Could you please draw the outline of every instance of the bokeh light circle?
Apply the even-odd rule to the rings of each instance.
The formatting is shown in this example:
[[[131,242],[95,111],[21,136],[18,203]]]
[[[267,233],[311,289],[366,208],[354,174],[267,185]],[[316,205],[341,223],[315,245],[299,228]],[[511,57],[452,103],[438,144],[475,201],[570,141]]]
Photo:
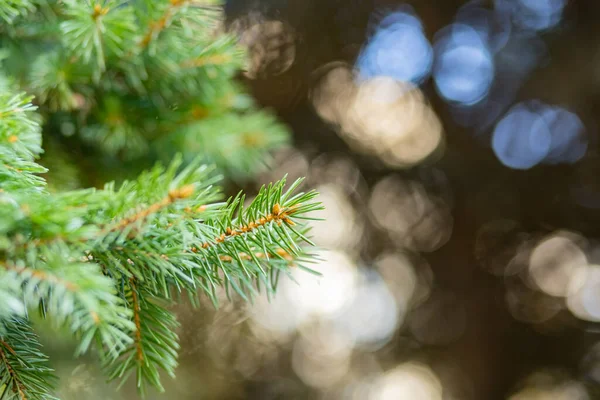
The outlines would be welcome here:
[[[537,100],[520,102],[511,108],[497,124],[492,135],[492,147],[497,157],[505,166],[515,169],[528,169],[543,162],[548,164],[567,163],[573,163],[579,161],[585,154],[587,150],[587,139],[582,121],[573,113],[561,107],[549,105]]]
[[[418,18],[406,12],[395,12],[383,19],[359,56],[356,65],[361,79],[367,79],[379,76],[388,76],[400,81],[419,84],[428,76],[433,62],[433,51],[430,44],[424,34],[422,26]]]
[[[454,24],[439,32],[435,44],[436,60],[434,68],[434,81],[439,94],[448,101],[459,104],[470,105],[477,103],[485,98],[490,89],[494,79],[495,69],[491,52],[476,30],[469,26],[460,24]]]

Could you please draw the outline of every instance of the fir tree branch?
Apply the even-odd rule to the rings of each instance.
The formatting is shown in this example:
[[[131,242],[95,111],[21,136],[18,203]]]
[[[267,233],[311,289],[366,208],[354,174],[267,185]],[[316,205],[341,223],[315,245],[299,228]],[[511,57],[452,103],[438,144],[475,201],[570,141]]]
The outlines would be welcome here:
[[[45,180],[36,174],[47,172],[45,168],[34,162],[22,158],[16,155],[12,150],[0,145],[0,192],[15,192],[19,191],[28,192],[39,192],[43,190],[45,186]]]
[[[267,253],[257,252],[250,254],[243,252],[238,253],[237,257],[232,257],[228,255],[221,255],[220,257],[221,261],[228,262],[233,262],[239,259],[246,261],[252,261],[255,259],[262,259],[267,260],[271,258],[281,257],[286,260],[291,262],[295,259],[290,253],[280,247],[275,253]]]
[[[248,171],[252,172],[266,168],[271,160],[270,151],[288,144],[288,138],[286,128],[279,124],[271,113],[253,111],[241,114],[226,114],[218,113],[194,122],[183,125],[170,134],[160,139],[155,144],[160,154],[170,152],[180,152],[188,156],[202,154],[204,163],[214,164],[235,179],[244,180],[248,175]]]
[[[52,369],[48,367],[47,356],[40,351],[40,345],[37,337],[33,332],[28,322],[21,318],[13,318],[4,321],[0,330],[0,387],[4,386],[4,393],[0,394],[2,399],[33,400],[57,400],[52,394],[56,378],[52,373]]]
[[[248,299],[247,292],[255,292],[254,286],[264,285],[267,290],[273,291],[280,272],[286,270],[292,262],[301,267],[308,257],[303,248],[299,246],[300,242],[312,243],[306,235],[306,228],[298,220],[311,218],[305,214],[321,208],[319,204],[312,201],[316,193],[312,192],[292,194],[301,183],[301,179],[295,182],[284,192],[285,178],[278,182],[262,188],[250,204],[244,208],[244,196],[240,195],[228,203],[220,217],[205,221],[198,233],[199,245],[192,245],[190,249],[193,254],[192,259],[202,267],[198,272],[201,286],[214,302],[214,288],[223,283],[228,290],[231,286],[243,299]],[[263,257],[256,257],[259,251]]]
[[[142,346],[142,330],[140,316],[140,310],[141,310],[138,298],[137,289],[135,282],[135,278],[131,278],[129,282],[130,282],[131,291],[132,295],[132,302],[131,307],[133,312],[134,322],[135,326],[136,326],[134,343],[136,350],[136,354],[137,362],[140,363],[144,361],[143,351]]]
[[[89,76],[93,73],[90,67],[81,62],[76,62],[75,58],[62,48],[58,48],[51,51],[47,51],[41,54],[33,63],[30,77],[32,89],[36,95],[37,102],[44,105],[54,112],[59,111],[68,111],[81,110],[85,104],[85,97],[77,90],[85,90],[83,85],[89,83]]]
[[[22,267],[17,267],[12,265],[8,265],[0,261],[0,265],[7,270],[14,272],[18,275],[22,275],[29,276],[33,279],[40,281],[44,281],[54,285],[58,285],[63,286],[70,292],[76,293],[80,289],[77,285],[72,282],[67,281],[55,276],[49,274],[43,271],[21,266]]]
[[[15,94],[9,93],[0,93],[0,145],[14,151],[16,156],[30,161],[42,152],[41,143],[41,128],[37,120],[33,118],[32,112],[37,108],[31,104],[32,97],[28,96],[23,93]]]
[[[201,56],[194,59],[190,60],[183,61],[180,65],[184,68],[193,68],[202,67],[208,65],[220,65],[228,63],[232,61],[231,57],[227,55],[217,54],[212,54],[214,55]]]
[[[192,163],[180,176],[175,177],[175,172],[181,164],[181,160],[177,158],[172,163],[167,172],[162,176],[164,169],[159,166],[132,184],[125,182],[121,190],[113,195],[113,190],[109,188],[105,190],[86,193],[81,191],[82,197],[86,197],[83,205],[80,201],[78,213],[83,218],[89,220],[89,230],[84,226],[80,229],[81,235],[69,229],[51,236],[39,238],[31,237],[20,243],[21,249],[31,249],[61,243],[83,245],[90,242],[88,250],[98,250],[106,248],[105,244],[113,239],[115,234],[119,236],[130,233],[130,228],[137,223],[142,223],[152,215],[162,212],[179,201],[185,201],[197,193],[203,201],[212,201],[217,198],[218,193],[212,185],[215,181],[214,177],[209,176],[212,169]],[[166,196],[139,210],[139,203],[143,203],[140,192],[147,189],[143,187],[150,175],[155,175],[150,179],[156,185],[155,179],[161,179],[160,184],[165,187]],[[118,216],[114,218],[106,216],[107,202],[118,203],[121,197],[128,198],[127,203],[121,203],[126,206],[130,203],[132,209],[138,208],[132,215],[130,209],[121,213],[127,216]],[[29,218],[37,218],[38,213],[46,214],[47,200],[34,209],[30,209]],[[53,202],[53,209],[61,208],[61,197],[56,197]],[[167,188],[175,182],[183,180],[188,180],[179,187]],[[154,185],[151,197],[155,197],[161,190]],[[189,212],[185,211],[185,207],[181,207],[180,214],[184,219]],[[103,216],[111,220],[111,222],[102,222]],[[72,213],[65,222],[72,220]],[[97,218],[90,219],[90,215]],[[194,207],[197,211],[200,206]]]
[[[289,217],[294,214],[294,209],[283,210],[277,202],[273,207],[271,213],[247,224],[238,227],[232,226],[228,226],[225,228],[225,232],[211,241],[206,242],[200,245],[201,248],[206,249],[210,247],[224,242],[228,239],[236,236],[253,232],[271,222],[276,222],[279,226],[283,222],[290,226],[296,225]],[[284,252],[288,254],[284,249],[278,249],[277,254]],[[198,252],[197,247],[192,247],[191,252]],[[267,255],[270,253],[264,253],[263,256]]]
[[[5,350],[8,350],[14,357],[16,354],[12,348],[6,343],[2,340],[0,340],[0,357],[10,378],[10,382],[12,383],[12,391],[18,394],[19,398],[23,400],[26,400],[27,398],[25,394],[25,387],[23,383],[19,379],[19,378],[7,357]],[[11,390],[7,384],[5,390]]]
[[[147,208],[121,220],[116,224],[102,231],[104,233],[119,231],[137,222],[145,220],[149,216],[156,213],[165,208],[173,204],[175,201],[188,198],[192,195],[195,189],[191,183],[180,188],[170,190],[167,196],[158,202],[153,204]]]
[[[159,367],[172,377],[177,366],[178,338],[174,330],[178,324],[173,314],[159,305],[153,300],[156,296],[138,283],[134,277],[128,281],[127,298],[130,306],[133,311],[133,319],[136,326],[133,343],[121,352],[117,359],[105,360],[104,366],[109,380],[120,379],[123,384],[131,373],[135,372],[137,391],[144,397],[146,390],[146,385],[150,384],[160,391],[164,391],[159,379]]]
[[[188,2],[188,0],[169,0],[169,3],[165,9],[162,16],[156,21],[151,21],[148,28],[146,34],[142,38],[138,44],[138,45],[142,50],[148,47],[151,42],[156,39],[162,30],[166,28],[170,22],[171,19],[177,10],[179,8],[185,6]]]
[[[43,304],[45,312],[58,324],[67,324],[71,331],[82,337],[77,352],[84,353],[94,339],[106,346],[106,350],[114,355],[130,341],[128,333],[135,328],[129,320],[129,312],[115,292],[112,280],[104,276],[97,265],[89,263],[67,263],[56,255],[66,253],[64,248],[43,248],[35,268],[15,265],[0,260],[0,266],[6,271],[0,277],[7,282],[15,282],[15,286],[20,286],[27,305],[34,307]]]

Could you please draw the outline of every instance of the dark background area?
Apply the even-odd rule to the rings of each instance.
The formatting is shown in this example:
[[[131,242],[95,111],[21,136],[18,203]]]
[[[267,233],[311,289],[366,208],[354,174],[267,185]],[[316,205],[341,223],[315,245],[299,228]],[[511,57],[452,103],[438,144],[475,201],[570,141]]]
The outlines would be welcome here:
[[[559,314],[548,323],[548,329],[540,329],[514,319],[506,309],[503,297],[505,282],[486,273],[479,268],[473,254],[476,234],[482,222],[495,217],[508,217],[519,222],[523,230],[542,234],[557,229],[576,230],[588,238],[599,236],[600,209],[579,207],[569,196],[570,187],[583,183],[599,189],[598,137],[591,135],[587,156],[581,162],[566,166],[538,166],[526,171],[510,170],[499,163],[490,149],[474,137],[470,129],[458,126],[451,117],[444,102],[436,94],[432,84],[428,82],[421,86],[441,120],[446,134],[447,145],[444,156],[433,165],[445,173],[452,188],[454,225],[451,238],[442,248],[424,256],[429,262],[439,284],[460,294],[466,305],[469,324],[464,336],[453,344],[432,350],[458,362],[475,383],[475,399],[504,399],[513,390],[519,378],[538,367],[559,366],[568,369],[574,376],[582,376],[581,359],[599,336],[598,326]],[[227,19],[234,20],[252,12],[288,22],[296,32],[297,53],[294,64],[284,74],[246,81],[262,104],[275,108],[283,119],[293,128],[296,146],[310,154],[335,153],[351,158],[358,166],[369,187],[392,171],[373,158],[354,153],[334,131],[315,114],[308,97],[318,67],[333,61],[354,62],[365,40],[370,17],[376,10],[391,9],[403,3],[411,4],[422,21],[428,38],[451,21],[464,1],[450,0],[420,0],[409,2],[353,0],[252,1],[232,0],[226,4]],[[516,101],[526,98],[536,98],[566,105],[577,112],[590,132],[595,133],[598,125],[600,66],[600,2],[579,0],[568,2],[560,27],[541,36],[548,47],[547,56],[520,88]],[[390,244],[372,228],[361,245],[361,256],[368,259]],[[430,166],[394,172],[410,177],[422,176]],[[253,382],[248,388],[252,398],[268,398]],[[392,346],[389,352],[401,355],[403,348]]]

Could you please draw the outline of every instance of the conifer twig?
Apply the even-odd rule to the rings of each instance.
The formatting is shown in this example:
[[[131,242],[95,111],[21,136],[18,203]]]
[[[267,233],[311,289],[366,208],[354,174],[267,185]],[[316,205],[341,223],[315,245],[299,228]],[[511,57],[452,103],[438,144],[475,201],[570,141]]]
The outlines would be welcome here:
[[[14,351],[7,343],[0,339],[0,358],[5,366],[5,367],[11,378],[13,386],[12,388],[13,392],[18,393],[20,400],[27,400],[25,393],[25,387],[19,378],[7,357],[4,349],[9,351],[16,356]],[[4,390],[10,390],[8,384]]]
[[[153,204],[147,208],[129,217],[123,219],[113,226],[103,229],[102,233],[114,232],[122,229],[134,223],[145,219],[149,216],[169,206],[178,200],[185,199],[191,196],[194,192],[194,185],[190,184],[180,188],[169,191],[168,195],[158,202]]]
[[[219,65],[228,63],[232,60],[230,56],[226,55],[218,54],[214,54],[216,55],[211,55],[203,57],[202,56],[194,59],[184,61],[180,64],[184,68],[191,68],[200,67],[208,65]]]
[[[160,33],[167,25],[170,19],[173,15],[175,10],[180,7],[186,4],[189,0],[169,0],[169,4],[161,17],[156,21],[152,21],[149,26],[147,32],[139,43],[140,49],[145,49],[155,37],[157,37]]]
[[[169,191],[168,195],[159,201],[140,211],[131,216],[127,217],[112,225],[104,226],[97,235],[91,237],[87,236],[72,239],[71,237],[60,234],[53,237],[45,238],[35,238],[22,243],[23,248],[34,247],[44,245],[50,245],[58,241],[73,242],[86,242],[97,238],[112,232],[122,230],[130,225],[143,220],[176,202],[178,200],[185,199],[191,196],[194,191],[194,185],[190,184],[180,188]]]
[[[293,257],[290,253],[283,249],[279,248],[273,253],[269,253],[257,252],[250,254],[243,252],[238,253],[236,258],[228,255],[223,255],[219,256],[220,260],[226,262],[232,262],[239,258],[239,259],[247,261],[251,261],[255,258],[260,259],[267,259],[275,257],[276,255],[281,257],[288,261],[292,261]]]
[[[134,343],[136,348],[136,355],[138,363],[142,363],[144,359],[142,345],[142,336],[140,316],[140,306],[138,298],[136,285],[135,282],[135,278],[130,278],[130,285],[132,293],[132,307],[134,319],[134,323],[136,327]]]
[[[289,217],[294,213],[294,209],[284,210],[278,203],[273,206],[271,213],[257,220],[238,227],[227,227],[221,235],[213,240],[213,242],[205,242],[199,246],[206,249],[216,244],[224,242],[227,239],[235,236],[253,231],[273,221],[279,224],[283,222],[290,226],[296,225]],[[191,251],[196,252],[199,250],[194,246]]]
[[[15,272],[18,274],[25,274],[29,273],[33,277],[40,280],[62,285],[68,290],[72,292],[75,292],[79,290],[79,287],[75,284],[71,282],[63,280],[55,276],[50,275],[41,270],[25,267],[19,267],[8,265],[0,260],[0,266],[4,267],[6,270]]]
[[[59,400],[51,395],[56,377],[52,373],[52,369],[47,366],[47,357],[40,350],[41,345],[28,322],[21,318],[14,318],[3,321],[2,332],[0,339],[0,378],[5,387],[0,392],[0,399],[39,400]]]

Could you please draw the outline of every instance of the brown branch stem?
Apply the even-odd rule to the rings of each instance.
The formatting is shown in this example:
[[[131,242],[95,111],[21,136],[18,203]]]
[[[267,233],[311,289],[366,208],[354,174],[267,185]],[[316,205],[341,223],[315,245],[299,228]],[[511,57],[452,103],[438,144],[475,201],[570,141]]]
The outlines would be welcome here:
[[[210,55],[205,57],[199,57],[195,59],[187,60],[181,63],[181,67],[186,68],[191,68],[200,67],[208,65],[221,65],[231,61],[231,57],[227,55],[218,54],[214,55]]]
[[[229,238],[242,234],[251,232],[273,221],[279,224],[283,222],[291,226],[296,225],[289,217],[294,213],[294,209],[283,209],[279,204],[275,204],[272,209],[271,213],[245,225],[237,227],[227,227],[225,232],[211,242],[206,242],[199,246],[205,249],[223,242]],[[199,248],[193,247],[191,252],[197,252]]]
[[[79,289],[79,287],[73,283],[48,274],[44,271],[26,267],[18,267],[9,265],[3,262],[0,262],[0,266],[4,267],[6,270],[15,272],[18,274],[22,274],[27,272],[31,274],[31,276],[40,280],[54,283],[62,285],[70,291],[73,292],[77,292]]]
[[[142,346],[140,310],[141,310],[137,293],[136,291],[137,289],[134,278],[130,278],[130,285],[132,293],[132,301],[134,321],[135,327],[136,325],[135,340],[136,354],[138,362],[143,362],[144,358]]]
[[[156,21],[151,22],[149,26],[148,30],[140,42],[139,45],[141,49],[145,49],[156,36],[166,27],[176,8],[183,6],[188,1],[184,0],[170,0],[170,5],[166,9],[161,17]]]
[[[111,227],[106,228],[101,231],[103,233],[107,233],[121,230],[134,223],[145,219],[151,215],[172,204],[178,200],[190,197],[194,191],[194,186],[191,184],[178,189],[171,190],[167,196],[158,202],[151,205],[147,208],[129,217],[123,219]]]
[[[100,236],[123,229],[134,223],[145,219],[151,215],[172,204],[178,200],[190,197],[194,191],[194,184],[189,184],[177,189],[174,189],[169,192],[167,196],[158,202],[151,205],[147,208],[129,217],[124,218],[112,226],[106,226],[99,231],[98,236]],[[40,239],[36,239],[23,243],[23,247],[26,248],[32,246],[47,245],[61,240],[66,241],[70,240],[62,235],[58,235],[50,238]],[[94,238],[91,237],[81,237],[73,241],[76,242],[85,242]]]

